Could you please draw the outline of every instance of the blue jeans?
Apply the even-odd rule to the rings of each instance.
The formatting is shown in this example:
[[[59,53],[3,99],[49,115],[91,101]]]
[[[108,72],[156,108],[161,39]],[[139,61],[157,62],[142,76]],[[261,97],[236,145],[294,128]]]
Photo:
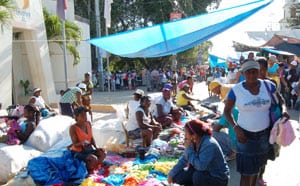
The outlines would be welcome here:
[[[181,185],[190,186],[227,186],[228,182],[228,180],[221,180],[220,178],[212,177],[209,173],[208,171],[198,171],[196,170],[192,167],[191,166],[188,170],[188,171],[181,170],[178,174],[173,177],[173,182]]]
[[[243,131],[247,139],[247,142],[243,144],[244,143],[237,142],[237,171],[242,175],[257,175],[262,167],[266,164],[268,157],[268,153],[270,149],[269,138],[270,131],[267,127],[265,130],[257,132],[253,132],[247,131],[243,129]]]
[[[73,104],[67,103],[59,103],[61,108],[61,113],[62,115],[66,115],[72,117],[74,117],[74,111],[72,105]]]

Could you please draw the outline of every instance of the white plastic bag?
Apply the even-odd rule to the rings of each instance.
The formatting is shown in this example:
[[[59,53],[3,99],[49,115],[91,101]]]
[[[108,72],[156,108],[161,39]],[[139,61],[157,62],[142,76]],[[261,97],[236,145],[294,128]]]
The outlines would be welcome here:
[[[270,144],[274,144],[275,142],[280,145],[284,146],[288,146],[289,145],[293,142],[296,137],[294,130],[291,124],[290,120],[288,120],[284,117],[279,119],[275,122],[275,123],[271,131],[269,140]]]

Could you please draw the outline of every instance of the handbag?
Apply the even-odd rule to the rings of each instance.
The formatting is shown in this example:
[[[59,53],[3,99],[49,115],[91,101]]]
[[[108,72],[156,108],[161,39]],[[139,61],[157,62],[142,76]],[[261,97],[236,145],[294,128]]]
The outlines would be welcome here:
[[[270,112],[269,111],[270,123],[270,127],[272,127],[277,120],[281,118],[282,114],[282,108],[280,102],[281,101],[277,98],[275,98],[271,91],[269,86],[267,82],[265,80],[264,83],[269,94],[271,98],[271,105],[269,110]]]

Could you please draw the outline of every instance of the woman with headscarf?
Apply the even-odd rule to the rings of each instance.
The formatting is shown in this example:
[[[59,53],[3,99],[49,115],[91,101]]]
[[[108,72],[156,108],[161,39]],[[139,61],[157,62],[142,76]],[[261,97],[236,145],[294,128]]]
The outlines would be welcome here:
[[[212,136],[212,131],[209,125],[200,120],[196,119],[190,121],[186,123],[185,128],[185,146],[186,148],[183,155],[180,158],[177,164],[171,170],[168,175],[168,183],[176,183],[182,185],[192,185],[199,186],[197,185],[225,186],[228,184],[229,174],[229,169],[220,146],[216,140]]]

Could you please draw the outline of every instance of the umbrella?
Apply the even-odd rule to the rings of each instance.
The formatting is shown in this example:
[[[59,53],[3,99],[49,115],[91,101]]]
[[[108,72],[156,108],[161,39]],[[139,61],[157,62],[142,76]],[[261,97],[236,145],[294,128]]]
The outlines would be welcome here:
[[[200,44],[205,41],[240,22],[264,7],[270,4],[273,0],[252,0],[244,4],[199,15],[179,20],[143,28],[136,30],[119,33],[107,36],[88,40],[88,42],[109,52],[116,55],[133,58],[138,57],[157,57],[171,55],[188,49]]]

